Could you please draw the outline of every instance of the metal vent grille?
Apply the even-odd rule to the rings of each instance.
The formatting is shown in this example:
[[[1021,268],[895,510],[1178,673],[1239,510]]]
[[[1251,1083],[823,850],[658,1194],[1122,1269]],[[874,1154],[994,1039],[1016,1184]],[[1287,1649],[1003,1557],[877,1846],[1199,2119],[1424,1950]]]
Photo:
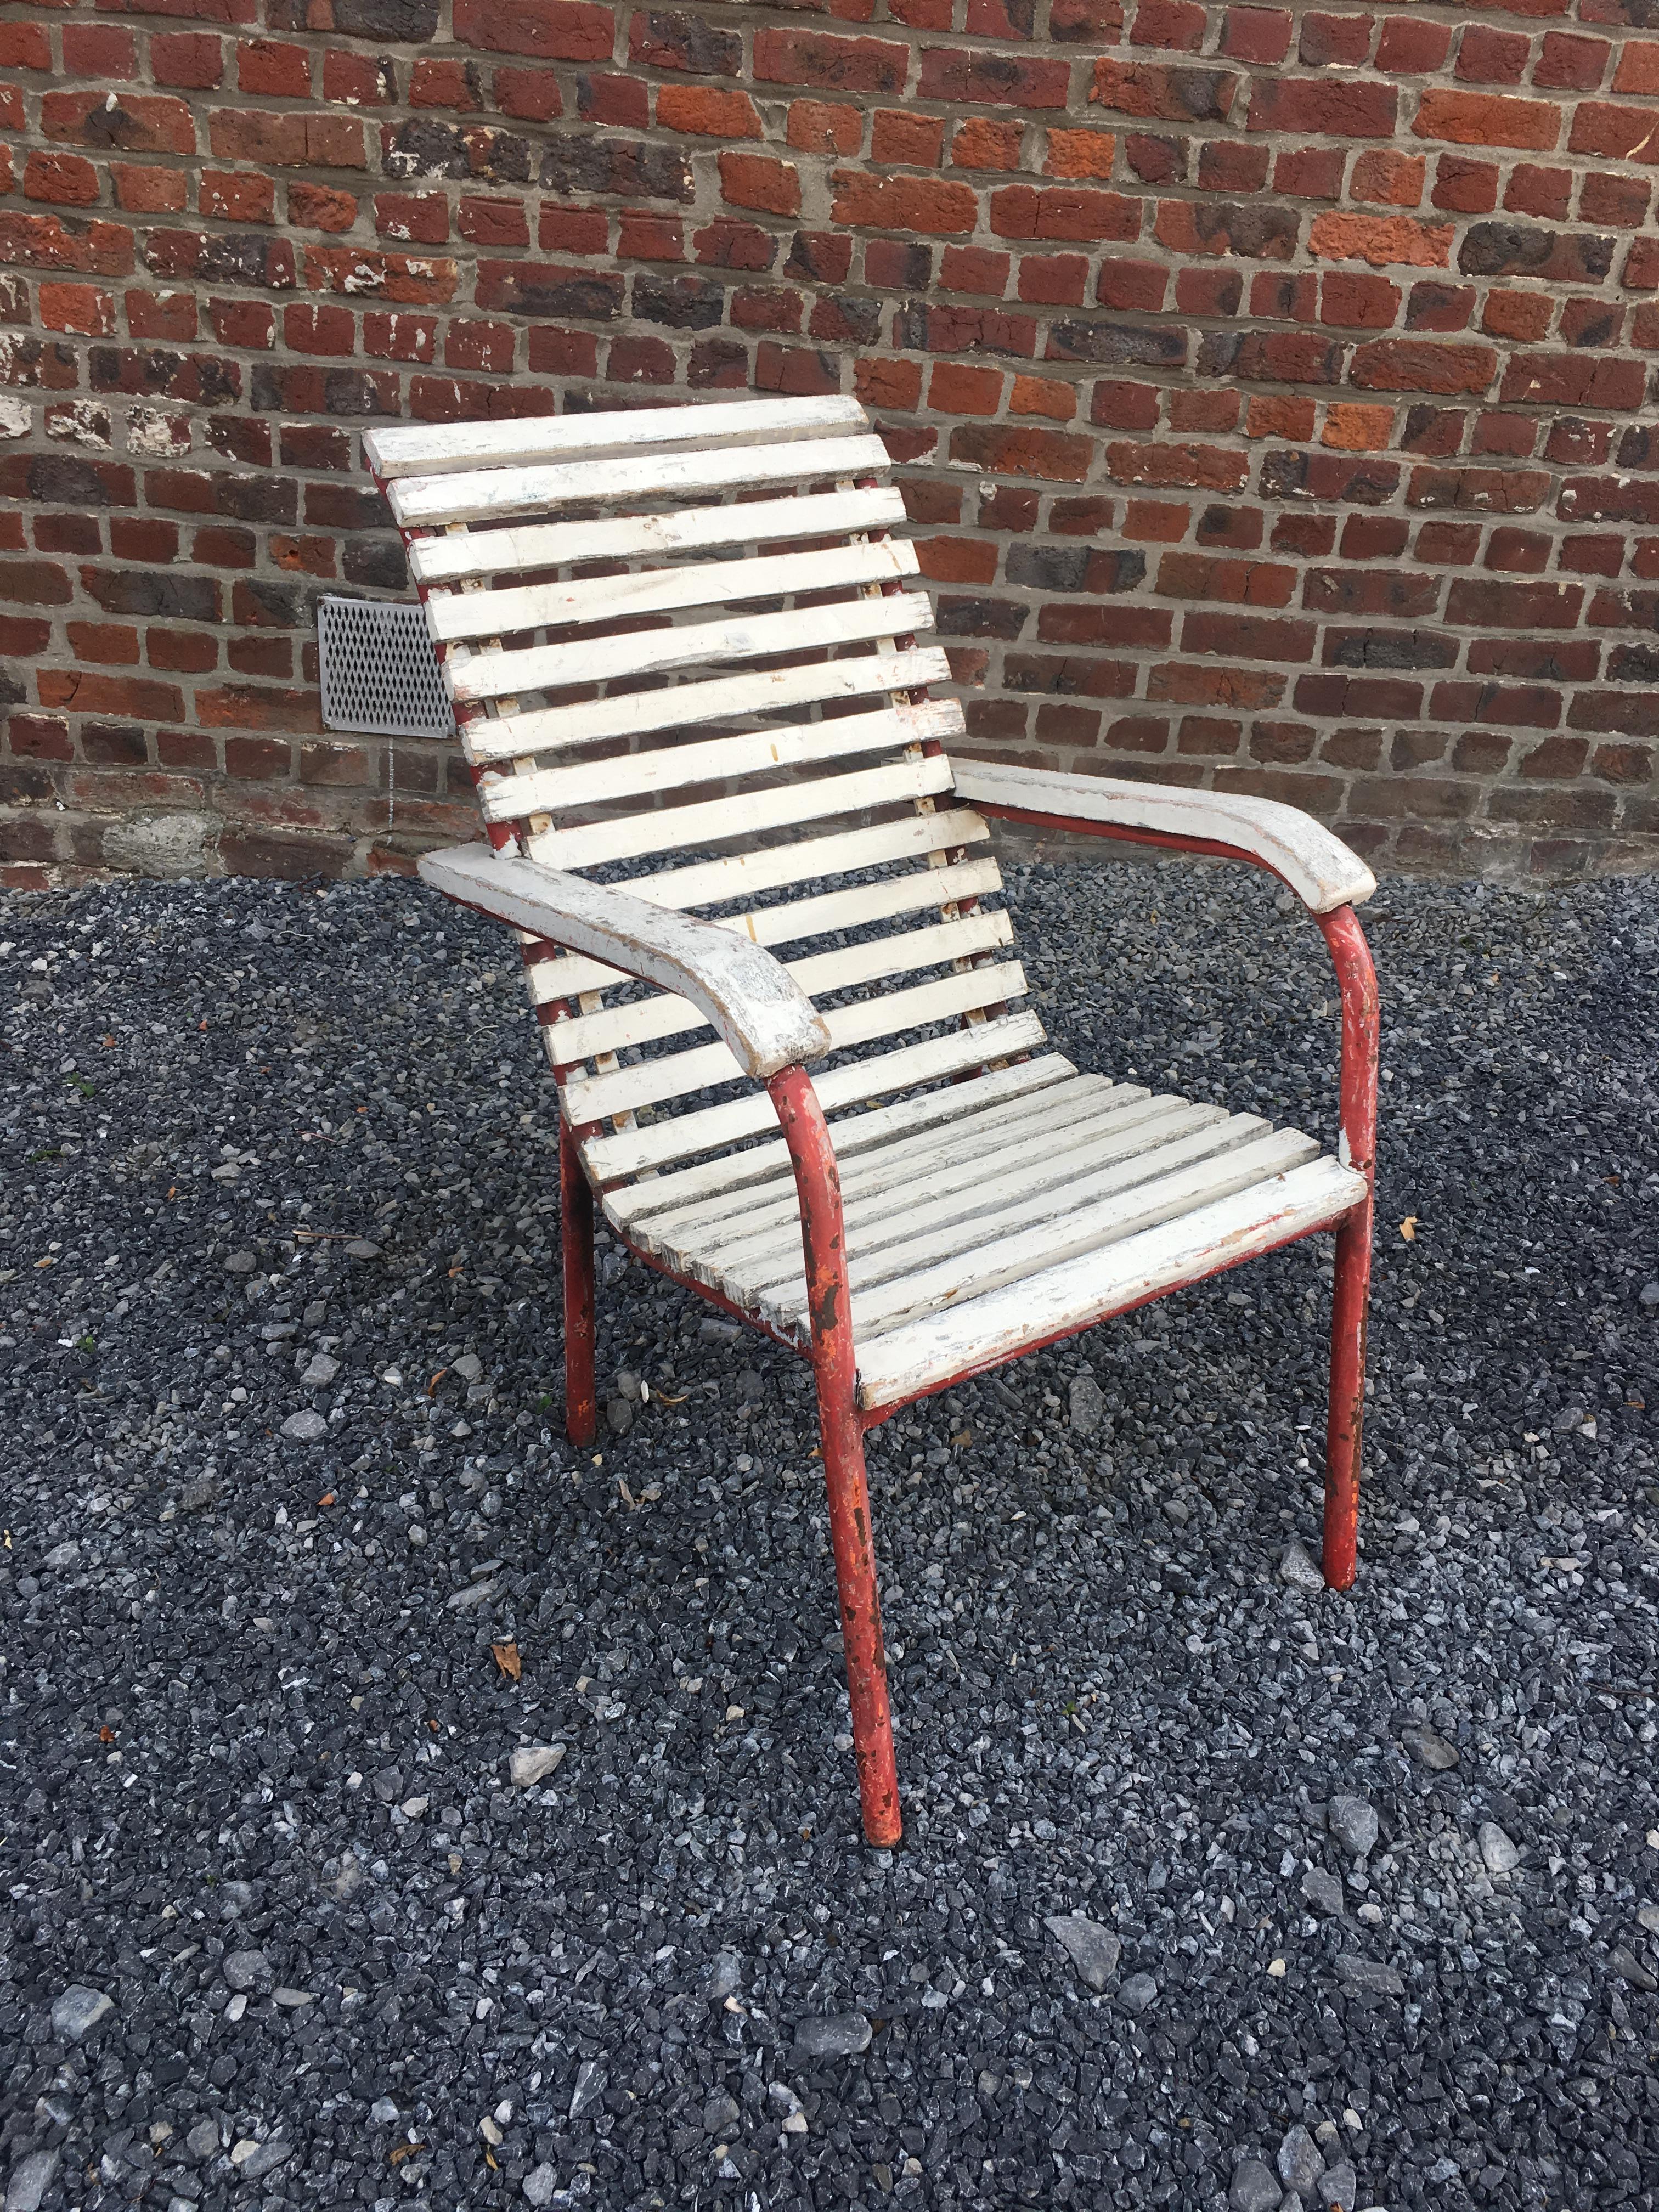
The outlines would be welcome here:
[[[318,604],[322,720],[326,727],[351,732],[403,736],[453,737],[455,725],[419,603],[367,601],[324,595]]]

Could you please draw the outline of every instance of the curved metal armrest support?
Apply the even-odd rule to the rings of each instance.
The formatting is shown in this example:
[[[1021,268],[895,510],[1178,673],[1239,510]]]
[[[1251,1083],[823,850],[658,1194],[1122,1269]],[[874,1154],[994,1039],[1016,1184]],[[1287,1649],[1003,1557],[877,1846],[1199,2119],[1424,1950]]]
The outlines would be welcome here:
[[[981,811],[1088,835],[1101,835],[1243,860],[1276,874],[1317,915],[1362,902],[1376,889],[1371,872],[1339,838],[1301,809],[1272,800],[1207,791],[1127,781],[973,760],[955,763],[957,793]]]
[[[823,1018],[776,957],[753,941],[707,921],[524,859],[492,855],[488,848],[470,845],[422,856],[419,874],[450,897],[546,939],[684,996],[713,1026],[749,1076],[761,1080],[823,1054],[831,1042]]]

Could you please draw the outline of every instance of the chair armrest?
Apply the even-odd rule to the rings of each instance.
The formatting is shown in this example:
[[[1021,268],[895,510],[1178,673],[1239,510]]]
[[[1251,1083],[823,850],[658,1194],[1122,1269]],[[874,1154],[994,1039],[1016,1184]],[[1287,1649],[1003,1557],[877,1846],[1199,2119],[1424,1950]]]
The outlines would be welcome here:
[[[1371,871],[1342,842],[1304,811],[1279,802],[1206,790],[1111,780],[1009,764],[954,761],[956,792],[985,814],[1042,817],[1085,831],[1139,833],[1202,849],[1224,846],[1278,874],[1316,915],[1363,902],[1376,888]]]
[[[421,857],[420,876],[450,897],[536,935],[684,996],[710,1023],[749,1076],[761,1080],[823,1054],[831,1042],[823,1018],[781,963],[763,947],[717,925],[521,858],[493,856],[487,848],[470,844]]]

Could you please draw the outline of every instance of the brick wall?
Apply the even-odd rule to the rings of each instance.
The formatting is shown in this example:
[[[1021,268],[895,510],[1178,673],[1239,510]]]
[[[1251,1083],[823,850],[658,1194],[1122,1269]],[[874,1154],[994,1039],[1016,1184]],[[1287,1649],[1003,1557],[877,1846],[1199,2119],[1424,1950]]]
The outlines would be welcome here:
[[[0,22],[0,845],[14,882],[63,881],[106,865],[297,873],[402,867],[422,844],[470,832],[472,810],[441,748],[331,736],[318,721],[313,601],[319,589],[398,590],[402,559],[358,461],[365,422],[579,408],[715,392],[856,391],[876,412],[901,466],[979,751],[1272,793],[1310,806],[1387,866],[1545,872],[1652,865],[1659,855],[1659,448],[1650,399],[1659,338],[1659,246],[1650,222],[1659,124],[1656,0],[1546,0],[1370,9],[1121,0],[806,0],[644,9],[555,0],[71,0],[9,7]]]

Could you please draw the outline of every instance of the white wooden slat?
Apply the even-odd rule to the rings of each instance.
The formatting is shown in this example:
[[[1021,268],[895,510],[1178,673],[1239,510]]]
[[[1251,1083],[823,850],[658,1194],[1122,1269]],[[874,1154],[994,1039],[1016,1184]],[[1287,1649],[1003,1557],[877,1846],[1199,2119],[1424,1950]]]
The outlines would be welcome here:
[[[760,944],[774,945],[805,940],[817,935],[854,929],[907,914],[990,895],[1000,888],[1000,871],[994,860],[981,858],[905,873],[801,900],[709,919]],[[629,981],[617,971],[578,955],[533,962],[526,970],[526,982],[534,1005],[574,999]],[[634,896],[642,896],[640,882],[627,886]]]
[[[835,1052],[1024,996],[1027,985],[1018,961],[969,969],[917,986],[842,1006],[820,1016]],[[563,1103],[574,1121],[586,1123],[674,1099],[735,1079],[744,1071],[728,1044],[720,1041],[594,1076],[570,1078],[563,1085]]]
[[[1041,1021],[1026,1011],[814,1074],[814,1088],[825,1112],[951,1076],[1044,1044]],[[581,1150],[591,1176],[601,1184],[726,1146],[775,1124],[775,1113],[769,1096],[757,1092],[726,1103],[664,1118],[641,1128],[586,1139]]]
[[[844,1206],[856,1206],[873,1193],[951,1175],[1012,1141],[1044,1148],[1067,1136],[1080,1121],[1087,1125],[1149,1095],[1138,1086],[1116,1086],[1104,1078],[1073,1075],[1036,1088],[991,1095],[970,1112],[930,1122],[843,1158],[836,1146]],[[679,1251],[696,1250],[722,1261],[739,1245],[763,1244],[781,1224],[787,1224],[799,1249],[799,1212],[792,1176],[740,1198],[718,1194],[653,1213],[640,1232]]]
[[[1123,1085],[1080,1113],[1013,1124],[969,1145],[958,1142],[953,1128],[931,1158],[925,1152],[905,1161],[877,1154],[869,1174],[850,1190],[843,1182],[844,1222],[848,1251],[870,1282],[905,1264],[901,1249],[926,1231],[1000,1212],[1065,1185],[1066,1191],[1085,1174],[1132,1156],[1139,1158],[1194,1130],[1227,1121],[1226,1110]],[[799,1221],[762,1214],[751,1226],[737,1215],[716,1227],[674,1231],[699,1261],[743,1284],[745,1297],[797,1279],[803,1269]]]
[[[736,448],[661,453],[647,457],[467,470],[452,474],[416,475],[386,488],[394,518],[403,529],[433,527],[561,505],[712,494],[748,486],[783,483],[803,484],[885,473],[890,463],[880,439],[868,434]]]
[[[529,839],[529,854],[539,863],[562,869],[587,868],[606,862],[731,840],[945,792],[951,788],[952,769],[946,756],[916,757],[832,776],[740,791],[727,797],[544,830]]]
[[[907,519],[902,494],[896,486],[885,485],[594,520],[520,524],[417,540],[408,548],[410,572],[416,583],[430,586],[532,569],[551,569],[583,563],[703,551],[731,544],[775,544],[805,538],[831,538],[902,526]]]
[[[1012,926],[1006,913],[988,911],[929,927],[900,933],[786,963],[798,987],[812,996],[993,951],[1011,941]],[[617,1052],[703,1026],[704,1018],[689,1001],[668,993],[555,1022],[549,1026],[549,1048],[560,1064],[568,1066],[605,1052]]]
[[[1030,1141],[1048,1141],[1051,1130],[1104,1110],[1103,1100],[1144,1097],[1134,1086],[1115,1086],[1104,1079],[1052,1073],[1056,1056],[1046,1056],[951,1086],[954,1098],[928,1093],[939,1110],[927,1118],[890,1107],[854,1115],[832,1127],[843,1198],[849,1202],[911,1170],[927,1172],[936,1160],[953,1165],[1018,1129]],[[629,1233],[644,1249],[672,1257],[695,1251],[716,1257],[754,1225],[762,1232],[786,1222],[799,1249],[799,1203],[787,1151],[779,1145],[775,1171],[765,1180],[715,1182],[713,1165],[633,1186],[643,1197]],[[643,1196],[671,1183],[685,1187],[665,1210]],[[861,1137],[873,1119],[889,1125],[878,1139]],[[1041,1080],[1016,1080],[1031,1070],[1042,1071]]]
[[[864,1341],[859,1347],[858,1400],[866,1412],[899,1403],[946,1379],[985,1370],[1024,1349],[1079,1328],[1339,1219],[1366,1194],[1364,1178],[1327,1157],[1104,1249],[1097,1249]]]
[[[858,1259],[849,1268],[855,1332],[874,1333],[1086,1249],[1097,1249],[1316,1158],[1318,1146],[1294,1132],[1272,1132],[1259,1118],[1215,1115],[1206,1125],[1179,1131],[1165,1143],[1079,1173],[1076,1178],[1024,1197],[1007,1196],[1001,1206],[969,1218],[918,1222],[913,1242]],[[786,1280],[744,1298],[775,1322],[781,1314],[791,1327],[805,1315],[805,1287],[797,1267]]]
[[[925,687],[950,678],[949,659],[939,647],[917,647],[903,652],[869,653],[607,696],[572,705],[526,709],[491,720],[476,719],[461,726],[462,744],[471,763],[479,766],[502,758],[568,749],[571,746],[784,710],[795,706]]]
[[[776,726],[514,775],[488,775],[480,792],[486,822],[513,820],[539,811],[561,812],[597,805],[614,805],[708,781],[731,779],[946,739],[960,732],[964,722],[959,702],[945,700],[908,704],[812,723]]]
[[[932,604],[926,593],[900,593],[710,622],[680,624],[616,636],[487,653],[450,653],[442,664],[453,699],[459,705],[536,690],[560,690],[682,667],[816,650],[933,628]]]
[[[867,418],[857,400],[831,395],[778,400],[750,400],[475,422],[403,425],[372,430],[364,436],[364,452],[374,471],[386,480],[481,466],[511,467],[556,459],[595,459],[678,447],[709,448],[866,432]]]
[[[1047,1053],[901,1099],[892,1105],[846,1111],[830,1127],[840,1167],[911,1133],[931,1130],[989,1104],[1014,1100],[1077,1079],[1077,1072],[1060,1054]],[[793,1180],[787,1147],[780,1137],[614,1188],[604,1199],[605,1212],[614,1225],[634,1239],[665,1212],[717,1200],[723,1204],[740,1202],[740,1194],[778,1175]]]
[[[746,849],[736,854],[663,870],[628,884],[631,896],[689,908],[752,896],[798,883],[828,878],[919,856],[961,849],[988,840],[989,832],[980,818],[967,810],[953,809],[926,814],[919,812],[889,821]]]
[[[717,562],[696,562],[623,574],[491,590],[434,593],[427,602],[428,627],[435,641],[477,640],[634,616],[779,598],[796,593],[879,584],[919,573],[919,558],[908,540],[878,539],[866,543]]]
[[[445,893],[541,938],[556,932],[565,942],[690,998],[716,1030],[734,1063],[758,1079],[817,1056],[827,1048],[827,1025],[775,956],[752,943],[680,912],[641,902],[621,890],[544,868],[519,857],[471,845],[421,855],[419,874]]]

